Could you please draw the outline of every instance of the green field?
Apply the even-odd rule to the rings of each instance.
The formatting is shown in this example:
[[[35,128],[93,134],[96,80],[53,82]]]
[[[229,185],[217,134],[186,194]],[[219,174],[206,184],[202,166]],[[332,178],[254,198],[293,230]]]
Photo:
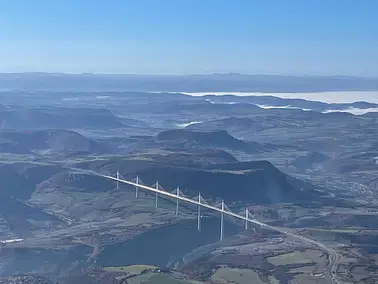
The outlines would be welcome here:
[[[279,266],[280,265],[297,264],[301,264],[310,263],[314,261],[310,258],[309,258],[307,254],[297,251],[295,252],[288,253],[286,254],[282,254],[274,257],[270,257],[267,259],[271,264]]]
[[[150,279],[155,275],[156,275],[156,273],[150,272],[149,273],[137,275],[138,276],[132,277],[127,279],[127,283],[130,284],[142,284],[149,283]]]
[[[156,274],[154,275],[146,282],[143,284],[192,284],[192,282],[185,281],[172,278],[170,275],[161,273],[162,274]]]
[[[212,277],[212,281],[216,283],[223,284],[229,283],[246,284],[264,284],[267,282],[262,281],[258,275],[255,271],[246,269],[226,268],[221,268],[216,271]]]
[[[193,284],[196,282],[175,279],[168,274],[164,273],[155,272],[153,271],[159,267],[154,266],[144,265],[130,265],[132,266],[114,267],[105,267],[104,270],[111,272],[120,272],[130,276],[127,280],[127,284]],[[149,270],[149,272],[141,274],[145,270]],[[124,277],[120,277],[120,279]]]

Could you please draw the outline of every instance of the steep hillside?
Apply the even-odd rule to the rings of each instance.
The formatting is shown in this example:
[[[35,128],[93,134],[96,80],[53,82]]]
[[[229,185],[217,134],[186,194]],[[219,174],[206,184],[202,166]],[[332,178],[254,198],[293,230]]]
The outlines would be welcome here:
[[[191,167],[203,167],[204,165],[225,163],[238,162],[236,158],[226,151],[214,149],[200,149],[196,150],[186,151],[180,152],[182,151],[176,151],[172,153],[164,155],[155,155],[153,158],[156,162],[167,163],[174,165],[178,165]]]
[[[82,128],[95,129],[118,128],[125,126],[121,123],[120,119],[108,110],[104,109],[86,108],[53,107],[39,107],[35,108],[21,107],[15,107],[4,110],[0,110],[0,129],[39,129],[58,128],[77,129]]]
[[[64,170],[52,176],[48,179],[42,182],[38,186],[38,191],[49,189],[55,191],[63,191],[84,192],[91,193],[100,192],[104,192],[115,187],[115,183],[111,181],[101,177],[91,175],[83,174],[75,174],[67,170]]]
[[[202,192],[206,197],[213,198],[222,198],[228,202],[239,201],[261,203],[290,202],[303,200],[314,201],[319,198],[319,194],[313,190],[315,186],[295,179],[281,172],[267,161],[244,163],[237,162],[235,163],[217,164],[205,166],[201,168],[173,165],[170,163],[159,163],[155,161],[139,160],[109,159],[109,160],[89,162],[81,164],[81,167],[99,172],[111,173],[114,174],[118,169],[125,178],[129,179],[133,178],[138,174],[144,183],[148,185],[152,184],[158,180],[162,186],[172,190],[178,186],[184,189],[189,196],[198,194],[198,192]]]
[[[248,142],[237,139],[229,134],[227,131],[222,130],[206,131],[202,131],[187,129],[175,129],[161,132],[157,135],[156,140],[161,143],[165,143],[167,146],[187,148],[191,149],[201,147],[218,148],[229,149],[237,151],[241,151],[251,153],[256,153],[266,151],[270,149],[265,146],[255,142]]]
[[[30,235],[33,228],[44,229],[53,224],[58,225],[61,223],[58,219],[53,216],[46,213],[42,210],[30,206],[16,199],[0,194],[0,217],[6,224],[9,231],[19,237],[25,237]],[[3,230],[0,230],[0,239],[4,238],[3,234]]]
[[[30,153],[34,151],[42,151],[46,153],[57,153],[61,152],[65,154],[76,153],[89,153],[96,152],[100,153],[109,150],[106,144],[98,142],[81,135],[78,133],[73,131],[58,129],[54,129],[52,130],[26,131],[4,131],[0,132],[0,152],[11,153]]]
[[[36,185],[48,179],[52,176],[62,171],[62,169],[58,166],[44,165],[28,163],[13,163],[9,164],[0,164],[0,194],[8,196],[20,200],[27,200],[32,194],[36,190]]]
[[[40,209],[30,206],[27,201],[35,191],[38,184],[49,178],[62,170],[56,166],[48,166],[36,164],[18,163],[13,164],[0,164],[0,239],[8,239],[16,236],[16,238],[29,236],[33,230],[45,230],[50,226],[59,226],[61,221]]]

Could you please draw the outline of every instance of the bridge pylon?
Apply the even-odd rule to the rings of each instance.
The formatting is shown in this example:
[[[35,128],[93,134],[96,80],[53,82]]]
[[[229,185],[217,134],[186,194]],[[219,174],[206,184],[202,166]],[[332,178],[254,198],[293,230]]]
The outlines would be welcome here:
[[[222,201],[221,206],[221,214],[220,229],[220,241],[222,241],[224,236],[224,210],[225,206],[224,201]]]
[[[158,208],[158,194],[156,191],[155,196],[155,207]],[[156,185],[156,190],[159,190],[159,184],[157,180]]]
[[[201,193],[199,193],[198,198],[198,209],[197,224],[197,228],[200,233],[201,229]]]
[[[177,217],[179,213],[179,201],[180,191],[179,187],[177,187],[176,192],[176,197],[177,195],[176,202],[176,211],[175,213]]]
[[[325,252],[329,254],[331,249],[326,247],[325,245],[315,240],[302,236],[293,233],[282,228],[277,227],[270,225],[258,220],[255,216],[246,210],[246,214],[248,214],[248,218],[245,217],[243,213],[239,214],[233,213],[226,205],[223,200],[220,209],[219,205],[213,205],[209,204],[202,198],[200,202],[195,199],[190,199],[186,197],[180,192],[181,194],[178,199],[176,194],[159,189],[159,184],[157,183],[155,188],[152,186],[147,186],[142,183],[139,178],[139,184],[134,182],[133,180],[127,180],[121,176],[117,169],[117,177],[112,176],[108,174],[95,173],[95,172],[87,170],[75,169],[75,171],[78,171],[84,174],[90,174],[96,176],[100,176],[109,180],[117,182],[117,189],[120,183],[122,183],[138,187],[145,190],[156,193],[156,199],[155,204],[157,208],[158,193],[159,194],[166,197],[175,198],[188,203],[201,206],[219,213],[221,213],[220,239],[222,242],[224,235],[224,215],[230,216],[238,219],[243,221],[247,221],[256,225],[257,226],[272,230],[293,238],[298,239],[304,242],[314,245],[318,247]],[[255,231],[254,227],[251,228]]]
[[[139,175],[137,175],[136,178],[136,183],[137,185],[135,187],[135,198],[138,199],[138,193],[139,187],[138,189],[139,181]]]
[[[120,175],[119,170],[117,170],[116,175],[117,182],[116,183],[116,188],[119,189],[119,183]]]
[[[249,220],[248,222],[249,215],[249,211],[247,207],[245,210],[245,229],[247,232],[248,228],[248,224]]]

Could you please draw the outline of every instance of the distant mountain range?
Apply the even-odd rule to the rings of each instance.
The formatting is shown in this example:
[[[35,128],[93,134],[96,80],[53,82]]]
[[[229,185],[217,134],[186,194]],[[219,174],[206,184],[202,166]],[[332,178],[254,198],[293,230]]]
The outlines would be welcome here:
[[[198,75],[183,76],[175,75],[148,75],[84,74],[37,73],[2,73],[0,76],[0,90],[27,90],[94,91],[114,90],[124,91],[128,90],[149,91],[175,91],[180,92],[223,91],[245,91],[268,92],[309,92],[332,91],[367,91],[378,90],[378,78],[370,78],[343,76],[300,76],[266,75],[222,74]]]

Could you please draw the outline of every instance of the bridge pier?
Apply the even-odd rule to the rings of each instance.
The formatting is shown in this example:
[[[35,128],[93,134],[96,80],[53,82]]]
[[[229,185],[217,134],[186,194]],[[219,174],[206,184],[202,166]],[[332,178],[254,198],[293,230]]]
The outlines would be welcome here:
[[[221,207],[222,213],[221,211],[221,216],[220,231],[220,241],[224,240],[223,239],[224,231],[224,201],[222,201]]]
[[[248,222],[249,212],[247,207],[245,210],[245,230],[248,230]]]
[[[229,216],[237,218],[238,220],[247,221],[244,228],[248,229],[248,222],[253,223],[252,229],[255,233],[257,226],[272,230],[280,233],[292,238],[299,239],[305,242],[318,247],[323,251],[328,254],[330,254],[330,251],[337,256],[337,253],[323,244],[315,240],[299,235],[293,233],[284,229],[279,228],[272,225],[269,225],[261,221],[257,220],[253,213],[251,214],[251,218],[249,218],[249,211],[246,210],[246,215],[233,213],[224,203],[224,201],[222,201],[220,210],[219,205],[213,205],[207,204],[206,201],[202,202],[200,201],[203,200],[199,198],[200,202],[187,198],[182,198],[182,200],[191,204],[203,206],[208,209],[221,213],[220,239],[222,242],[224,235],[224,216],[225,214]],[[156,192],[156,189],[151,186],[145,186],[138,180],[137,184],[132,180],[125,180],[124,178],[120,179],[121,175],[117,169],[116,179],[112,174],[106,174],[96,173],[92,171],[84,170],[73,168],[73,170],[80,172],[84,174],[89,174],[102,177],[113,182],[116,181],[118,189],[120,182],[133,186],[139,185],[143,190],[151,191],[156,193],[156,206],[157,208],[158,193],[165,197],[176,198],[175,193],[167,192],[163,190],[159,190],[159,192]],[[158,181],[156,184],[156,188],[159,189]],[[198,214],[199,218],[202,215]],[[199,214],[201,212],[199,207]]]
[[[197,228],[200,233],[201,229],[201,195],[199,192],[198,198],[199,206],[198,204],[198,209],[197,224]]]
[[[138,186],[135,186],[135,197],[137,200],[138,196]],[[139,177],[137,174],[136,180],[136,184],[139,184]]]
[[[158,208],[158,194],[156,191],[155,196],[155,207]],[[156,185],[156,189],[159,190],[159,184],[157,180]]]
[[[178,216],[179,212],[179,195],[180,191],[179,187],[177,187],[176,194],[177,198],[176,199],[176,216]]]
[[[119,187],[119,179],[120,175],[118,170],[117,169],[116,176],[117,181],[116,186],[117,190]]]

